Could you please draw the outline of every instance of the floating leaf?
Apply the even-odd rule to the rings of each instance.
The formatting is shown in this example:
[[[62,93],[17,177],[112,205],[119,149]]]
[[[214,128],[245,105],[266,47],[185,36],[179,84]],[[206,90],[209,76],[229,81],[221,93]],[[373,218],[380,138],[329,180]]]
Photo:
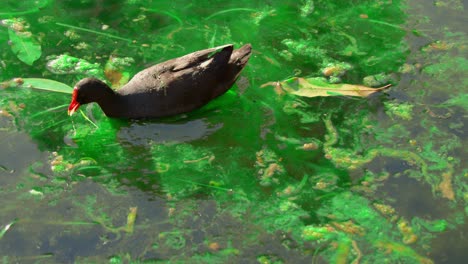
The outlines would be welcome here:
[[[25,87],[43,90],[70,94],[73,92],[73,88],[63,83],[56,81],[48,79],[36,78],[25,78],[24,77],[22,86]]]
[[[11,42],[11,49],[13,52],[20,60],[29,65],[32,65],[36,60],[40,58],[41,54],[41,46],[32,36],[31,32],[25,31],[15,31],[9,28],[9,38]]]
[[[271,86],[275,87],[275,91],[280,94],[283,92],[305,97],[332,96],[353,96],[366,97],[376,92],[386,89],[391,86],[391,84],[378,88],[373,88],[361,85],[343,84],[330,84],[317,78],[305,78],[296,77],[280,82],[269,82],[262,85],[261,87]]]

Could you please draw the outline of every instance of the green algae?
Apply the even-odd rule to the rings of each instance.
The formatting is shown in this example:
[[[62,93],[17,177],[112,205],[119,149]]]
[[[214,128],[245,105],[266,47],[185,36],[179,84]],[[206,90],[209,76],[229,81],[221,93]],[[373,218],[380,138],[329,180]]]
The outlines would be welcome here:
[[[104,75],[103,71],[101,67],[98,63],[91,63],[85,60],[74,57],[67,55],[62,55],[58,56],[49,56],[48,58],[47,69],[51,72],[55,74],[78,74],[87,76],[91,76],[103,79]]]
[[[328,202],[330,206],[319,209],[318,214],[325,218],[329,219],[330,223],[319,229],[308,227],[303,230],[303,236],[307,239],[317,240],[318,243],[329,245],[324,251],[325,255],[335,261],[339,260],[343,263],[355,259],[359,259],[365,262],[372,262],[384,259],[391,262],[412,260],[422,263],[431,263],[430,260],[422,256],[409,247],[398,241],[389,241],[388,238],[398,236],[401,240],[405,240],[396,230],[396,226],[385,219],[372,209],[365,198],[349,193],[343,193],[342,195],[336,196]],[[375,250],[375,255],[363,254],[357,245],[362,248],[369,250]],[[331,241],[336,241],[341,251],[333,249]],[[350,250],[351,246],[351,241],[355,241],[353,251]],[[393,251],[386,251],[392,247]]]
[[[119,121],[107,119],[96,104],[83,109],[82,114],[68,119],[65,112],[69,96],[2,85],[0,89],[1,130],[27,133],[45,156],[20,178],[9,177],[19,188],[0,193],[22,217],[1,241],[14,251],[12,236],[24,240],[26,249],[50,240],[55,262],[99,263],[184,262],[214,263],[252,261],[267,263],[309,263],[322,260],[334,263],[429,263],[442,252],[432,252],[431,244],[446,230],[453,230],[464,224],[467,213],[466,171],[463,167],[464,117],[466,113],[464,70],[467,62],[458,55],[465,51],[465,35],[459,32],[428,33],[415,35],[409,25],[423,26],[429,18],[410,23],[400,1],[347,3],[334,1],[299,1],[267,5],[261,2],[217,3],[202,1],[192,4],[164,1],[153,3],[130,1],[104,7],[114,10],[103,12],[99,3],[84,1],[78,3],[57,3],[53,13],[43,4],[40,17],[28,17],[33,37],[39,41],[43,53],[30,68],[6,47],[0,71],[2,81],[18,77],[19,72],[60,81],[70,86],[83,76],[94,76],[120,87],[137,69],[199,49],[229,42],[237,45],[252,42],[255,52],[237,87],[198,112],[157,121]],[[378,86],[389,81],[396,85],[390,90],[367,98],[296,98],[259,88],[264,82],[289,79],[293,77],[322,78],[329,83],[351,83]],[[407,177],[418,179],[421,188],[428,184],[434,196],[424,199],[442,200],[438,215],[435,208],[425,208],[422,217],[413,206],[407,211],[397,205],[406,203],[407,193],[398,202],[384,188]],[[74,259],[68,259],[60,241],[81,241]],[[11,11],[7,17],[32,14],[40,10],[32,6],[21,13]],[[414,37],[427,44],[419,53],[410,40]],[[12,209],[0,213],[3,224],[11,222]],[[13,166],[0,160],[0,173],[8,173]],[[8,41],[8,30],[2,30],[0,40]],[[411,70],[402,70],[404,63],[411,63]],[[446,40],[426,39],[429,34]],[[77,17],[92,17],[88,22]],[[135,206],[139,214],[129,212]],[[16,255],[38,253],[27,251]]]
[[[400,103],[400,104],[392,102],[386,102],[385,105],[387,115],[391,117],[395,116],[400,118],[404,120],[411,120],[412,118],[412,111],[414,106],[410,104],[404,103]]]
[[[465,93],[449,99],[441,104],[440,106],[443,107],[450,107],[454,106],[463,108],[466,111],[468,111],[468,94]]]

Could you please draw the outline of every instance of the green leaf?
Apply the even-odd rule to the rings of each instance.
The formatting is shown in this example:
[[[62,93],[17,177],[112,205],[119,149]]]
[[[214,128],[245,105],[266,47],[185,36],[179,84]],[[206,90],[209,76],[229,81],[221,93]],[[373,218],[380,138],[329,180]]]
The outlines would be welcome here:
[[[73,88],[63,83],[56,81],[48,79],[36,78],[23,78],[23,87],[25,87],[43,90],[70,94],[73,92]]]
[[[41,46],[32,36],[31,32],[25,32],[15,31],[9,28],[9,36],[11,43],[11,49],[13,52],[20,60],[29,65],[32,65],[36,60],[40,58],[41,54]]]

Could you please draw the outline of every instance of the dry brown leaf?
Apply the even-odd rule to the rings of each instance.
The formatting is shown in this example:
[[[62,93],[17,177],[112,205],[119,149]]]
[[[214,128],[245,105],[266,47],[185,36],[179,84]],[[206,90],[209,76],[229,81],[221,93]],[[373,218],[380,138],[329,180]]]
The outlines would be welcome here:
[[[392,84],[389,84],[379,88],[373,88],[361,85],[345,84],[330,84],[315,78],[304,78],[296,77],[280,82],[267,82],[260,87],[273,86],[277,94],[281,94],[284,92],[304,97],[335,96],[353,96],[366,97],[376,92],[389,88]]]

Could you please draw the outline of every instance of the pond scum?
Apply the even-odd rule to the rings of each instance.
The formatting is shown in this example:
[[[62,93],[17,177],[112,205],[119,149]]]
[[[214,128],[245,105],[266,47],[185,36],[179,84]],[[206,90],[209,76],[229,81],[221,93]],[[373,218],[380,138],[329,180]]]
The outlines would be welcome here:
[[[2,263],[398,263],[461,263],[465,258],[463,228],[468,210],[467,176],[464,121],[468,111],[467,42],[462,1],[384,1],[271,1],[199,1],[189,4],[185,1],[64,1],[41,0],[9,2],[0,8],[0,40],[2,44],[0,66],[0,199],[4,201],[0,214],[0,254]],[[159,120],[125,121],[106,118],[98,107],[91,105],[70,119],[65,113],[73,84],[85,76],[98,77],[118,89],[139,69],[192,51],[226,43],[242,44],[253,43],[254,54],[234,89],[203,108],[188,114]]]

